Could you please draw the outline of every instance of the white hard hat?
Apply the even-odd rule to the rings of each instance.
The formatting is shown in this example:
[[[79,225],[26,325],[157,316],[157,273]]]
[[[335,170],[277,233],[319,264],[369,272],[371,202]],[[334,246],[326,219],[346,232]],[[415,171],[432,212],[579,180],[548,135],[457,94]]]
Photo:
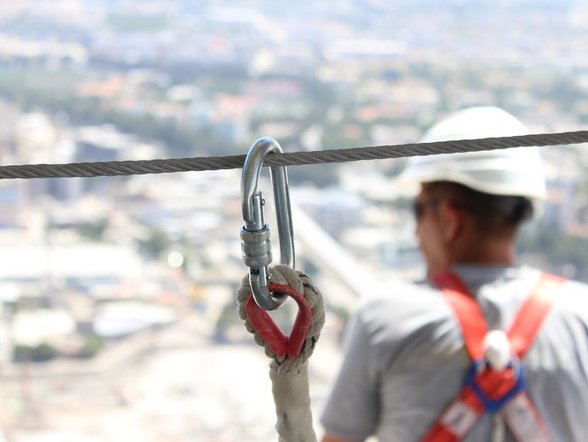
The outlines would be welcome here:
[[[422,183],[436,181],[447,181],[459,183],[481,192],[498,195],[521,196],[536,200],[545,198],[545,182],[540,155],[536,147],[515,148],[466,153],[445,154],[413,157],[409,159],[407,167],[401,174],[401,180]],[[520,121],[502,109],[490,106],[469,108],[452,114],[428,130],[420,141],[427,142],[506,136],[524,135],[529,132]]]

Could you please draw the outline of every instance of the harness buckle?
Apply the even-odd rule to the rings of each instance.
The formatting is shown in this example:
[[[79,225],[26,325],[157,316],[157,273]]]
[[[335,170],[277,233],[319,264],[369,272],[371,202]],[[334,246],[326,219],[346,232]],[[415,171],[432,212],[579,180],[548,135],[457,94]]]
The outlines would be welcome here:
[[[466,373],[465,386],[471,388],[487,411],[493,413],[498,413],[503,407],[507,403],[520,392],[524,391],[526,383],[523,371],[523,365],[521,361],[514,361],[511,359],[505,368],[499,373],[503,373],[510,369],[513,369],[514,378],[516,382],[511,389],[506,392],[503,396],[497,399],[492,398],[482,389],[478,383],[478,376],[484,376],[485,370],[490,370],[496,373],[488,364],[486,360],[482,359],[473,362]]]

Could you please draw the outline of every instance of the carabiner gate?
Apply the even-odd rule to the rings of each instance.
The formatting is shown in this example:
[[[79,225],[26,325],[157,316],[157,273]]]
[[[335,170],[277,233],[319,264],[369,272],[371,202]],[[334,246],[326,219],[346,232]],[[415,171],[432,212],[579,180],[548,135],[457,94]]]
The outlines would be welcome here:
[[[286,300],[284,295],[270,293],[268,286],[271,276],[268,271],[268,267],[272,260],[269,226],[265,224],[263,210],[264,201],[261,191],[257,191],[257,184],[264,159],[268,154],[283,153],[281,147],[273,138],[263,137],[257,140],[248,151],[243,168],[241,180],[242,211],[245,224],[241,230],[241,245],[244,263],[249,267],[249,278],[253,296],[256,303],[265,310],[272,310],[277,308]],[[286,166],[271,166],[270,173],[273,189],[281,256],[280,262],[293,268],[295,264],[293,232]]]

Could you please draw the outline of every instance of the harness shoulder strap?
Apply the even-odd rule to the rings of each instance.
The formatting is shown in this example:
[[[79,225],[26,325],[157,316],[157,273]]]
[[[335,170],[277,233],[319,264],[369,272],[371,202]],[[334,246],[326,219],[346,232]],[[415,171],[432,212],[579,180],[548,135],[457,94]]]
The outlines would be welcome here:
[[[423,438],[423,442],[458,442],[467,435],[488,405],[485,394],[481,392],[478,383],[482,385],[491,383],[495,385],[495,391],[505,387],[493,379],[502,373],[488,370],[480,374],[474,373],[484,355],[484,338],[488,332],[486,320],[480,307],[475,298],[471,296],[459,277],[451,273],[436,274],[433,280],[440,288],[453,310],[462,332],[465,346],[473,362],[465,386]],[[513,354],[522,359],[533,344],[543,322],[551,307],[551,300],[556,289],[564,280],[549,274],[542,274],[539,282],[535,289],[519,308],[512,325],[507,335],[512,346]],[[525,431],[512,427],[518,424],[514,416],[506,416],[506,420],[519,441],[547,441],[546,431],[527,395],[522,391],[507,388],[505,399],[491,402],[498,403],[498,411],[506,403],[502,411],[508,415],[516,414],[528,418],[525,426],[532,429]],[[525,407],[514,407],[522,402]]]
[[[447,272],[438,274],[432,277],[433,282],[441,289],[444,296],[452,308],[460,327],[464,341],[464,344],[472,360],[479,360],[483,355],[483,341],[487,333],[487,324],[483,313],[476,299],[470,295],[468,290],[460,279],[456,274]]]
[[[461,329],[467,351],[473,360],[479,360],[483,355],[483,341],[488,331],[484,315],[477,301],[470,295],[468,290],[458,276],[453,273],[442,273],[432,276],[433,280],[438,287],[442,289],[445,298],[451,306]],[[564,279],[548,273],[543,273],[536,287],[529,297],[522,303],[508,332],[508,336],[515,354],[522,359],[532,344],[546,315],[550,312],[552,297],[555,289],[563,283]]]
[[[545,318],[551,309],[553,296],[557,289],[565,280],[549,273],[543,273],[539,282],[533,293],[524,302],[518,312],[508,333],[509,338],[513,351],[520,360],[524,357],[532,345]]]

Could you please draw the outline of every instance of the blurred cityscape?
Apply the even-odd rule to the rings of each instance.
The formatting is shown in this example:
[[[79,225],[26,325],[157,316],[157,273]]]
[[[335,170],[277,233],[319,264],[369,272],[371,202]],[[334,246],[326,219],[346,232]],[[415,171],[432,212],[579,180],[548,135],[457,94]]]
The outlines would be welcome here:
[[[425,129],[447,113],[470,105],[497,105],[518,116],[534,133],[579,130],[588,124],[588,7],[581,1],[350,0],[302,2],[268,1],[13,0],[0,6],[0,164],[66,163],[243,154],[259,136],[273,136],[286,152],[416,142]],[[239,170],[122,177],[0,180],[0,442],[261,441],[277,440],[267,359],[238,318],[235,293],[247,271],[241,260],[239,230],[242,224]],[[311,275],[324,294],[328,320],[310,364],[313,411],[316,418],[339,363],[342,332],[358,298],[393,280],[422,278],[423,270],[414,238],[408,192],[394,182],[405,161],[385,160],[334,165],[298,166],[289,169],[298,268]],[[588,282],[588,201],[587,152],[583,145],[543,148],[550,193],[538,221],[527,227],[520,244],[520,261]],[[266,217],[274,225],[270,186],[265,176],[259,184],[268,201]],[[288,305],[277,320],[286,328],[292,312]]]

